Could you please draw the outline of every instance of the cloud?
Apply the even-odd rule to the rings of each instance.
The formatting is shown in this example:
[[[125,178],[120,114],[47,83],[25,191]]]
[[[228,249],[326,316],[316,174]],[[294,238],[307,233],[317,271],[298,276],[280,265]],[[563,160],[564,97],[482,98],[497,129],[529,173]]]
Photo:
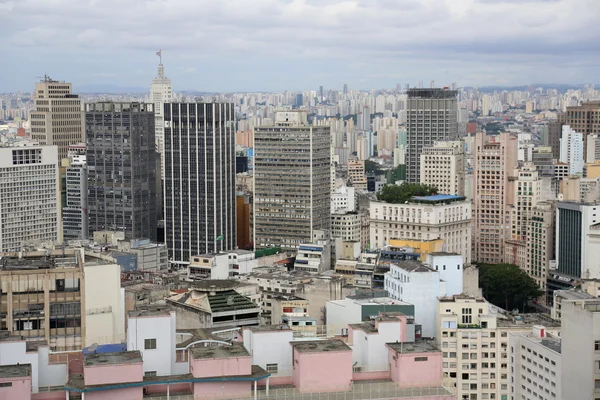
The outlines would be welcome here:
[[[162,49],[167,74],[179,88],[222,91],[255,90],[309,89],[321,84],[340,88],[343,83],[360,82],[371,87],[393,87],[396,83],[463,78],[469,84],[483,85],[500,80],[518,84],[534,81],[559,82],[565,76],[583,83],[595,79],[600,57],[600,28],[596,20],[600,12],[600,2],[595,0],[244,0],[0,0],[0,33],[8,44],[4,51],[17,63],[31,59],[32,52],[39,55],[31,68],[52,69],[54,76],[88,85],[95,82],[85,65],[102,63],[102,70],[114,74],[116,84],[146,86],[155,73],[155,50]],[[31,71],[1,63],[0,74],[14,76],[7,89],[22,90],[32,86]]]

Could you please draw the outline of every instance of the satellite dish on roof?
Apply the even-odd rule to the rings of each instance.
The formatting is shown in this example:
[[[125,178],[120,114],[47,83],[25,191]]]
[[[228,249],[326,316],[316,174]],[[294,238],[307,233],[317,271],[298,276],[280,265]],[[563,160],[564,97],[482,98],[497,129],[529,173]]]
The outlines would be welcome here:
[[[95,354],[95,352],[98,348],[99,347],[98,343],[94,343],[88,347],[88,351],[91,353]]]

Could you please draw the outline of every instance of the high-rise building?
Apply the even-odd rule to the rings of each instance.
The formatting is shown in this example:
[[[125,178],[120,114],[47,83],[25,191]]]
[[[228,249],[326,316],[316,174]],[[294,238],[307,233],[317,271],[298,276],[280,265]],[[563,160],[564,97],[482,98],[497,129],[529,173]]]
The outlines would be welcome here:
[[[530,277],[534,279],[542,291],[546,292],[546,283],[550,261],[554,259],[554,250],[555,208],[553,203],[544,201],[534,206],[531,211],[531,216],[527,223],[526,250],[526,256],[527,260],[524,269]]]
[[[235,139],[234,114],[234,106],[230,103],[171,103],[165,105],[165,219],[166,239],[169,255],[174,263],[186,264],[196,255],[232,250],[236,245]]]
[[[89,233],[108,230],[125,232],[125,239],[147,238],[155,241],[157,236],[157,214],[156,193],[157,155],[155,148],[154,105],[135,102],[98,102],[86,104],[86,120],[88,183]]]
[[[458,110],[457,101],[457,91],[443,89],[409,89],[407,103],[407,151],[406,155],[407,169],[407,182],[418,183],[420,178],[420,156],[424,148],[433,146],[436,141],[442,141],[457,138],[458,134],[457,114]]]
[[[473,202],[474,209],[473,242],[473,260],[486,263],[501,263],[504,259],[504,240],[510,237],[507,221],[508,184],[509,177],[514,173],[517,162],[517,140],[506,133],[502,133],[498,136],[488,136],[482,133],[477,133],[475,138],[473,163],[474,169]]]
[[[350,182],[356,190],[367,190],[367,180],[365,172],[365,164],[364,160],[349,160],[347,165],[348,169],[348,174]]]
[[[85,142],[85,132],[82,114],[81,101],[78,95],[72,94],[72,84],[66,82],[53,80],[46,76],[43,81],[35,83],[34,108],[30,113],[31,125],[31,137],[41,145],[56,145],[58,149],[57,163],[68,156],[68,145]]]
[[[23,246],[47,242],[58,243],[62,242],[62,228],[60,206],[60,183],[57,160],[58,156],[58,150],[56,146],[40,146],[33,143],[23,143],[10,147],[0,147],[0,252],[12,252],[21,250]]]
[[[154,78],[150,87],[150,101],[154,104],[155,126],[155,137],[156,149],[160,155],[161,163],[160,177],[164,180],[165,163],[164,162],[164,104],[172,101],[173,99],[171,80],[164,76],[164,67],[161,61],[158,67],[158,72],[157,77]]]
[[[562,128],[562,136],[560,140],[560,161],[569,164],[569,173],[572,175],[577,175],[582,176],[584,164],[584,135],[581,133],[574,130],[568,125],[564,125]]]
[[[560,156],[560,139],[562,135],[562,124],[557,121],[553,121],[548,124],[548,146],[550,146],[554,159],[558,159]]]
[[[273,246],[280,246],[286,248],[295,248],[301,243],[312,243],[314,230],[330,230],[331,219],[330,206],[331,190],[330,175],[331,154],[330,150],[331,140],[329,126],[312,126],[308,124],[306,112],[276,112],[274,125],[256,127],[254,138],[254,243],[257,248]]]
[[[343,94],[346,95],[348,94],[348,86],[349,85],[345,84],[343,86]]]
[[[63,159],[63,166],[66,166],[66,202],[63,206],[63,234],[64,240],[79,239],[88,239],[88,179],[86,155],[86,144],[70,145],[67,159]]]
[[[547,200],[543,195],[544,191],[542,187],[544,183],[550,181],[542,181],[535,166],[531,163],[527,163],[514,172],[513,178],[509,180],[510,190],[508,195],[513,197],[506,200],[509,205],[511,226],[510,239],[518,241],[525,241],[527,234],[527,225],[532,212],[532,208],[536,206],[539,201]]]
[[[465,162],[464,145],[463,141],[444,141],[437,142],[431,147],[424,147],[420,159],[420,183],[431,185],[436,187],[439,193],[462,196],[464,195]]]
[[[596,134],[600,133],[600,101],[592,101],[588,102],[585,102],[579,106],[568,106],[566,113],[560,114],[558,121],[563,125],[568,125],[575,131],[583,134],[584,148],[587,147],[587,136],[591,134]]]

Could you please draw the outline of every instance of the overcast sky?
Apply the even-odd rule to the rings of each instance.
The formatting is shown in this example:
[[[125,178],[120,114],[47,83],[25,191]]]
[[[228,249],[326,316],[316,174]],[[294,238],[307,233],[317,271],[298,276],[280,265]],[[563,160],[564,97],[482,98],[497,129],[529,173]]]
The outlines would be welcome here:
[[[35,79],[47,73],[54,79],[72,81],[74,86],[113,85],[128,87],[148,87],[158,64],[157,50],[162,49],[166,75],[172,79],[174,88],[207,91],[252,91],[315,90],[320,86],[341,89],[345,82],[350,88],[371,89],[395,87],[396,83],[416,85],[422,79],[427,87],[432,79],[439,86],[458,82],[458,86],[477,85],[515,85],[533,83],[600,83],[600,0],[0,0],[0,92],[32,90]]]

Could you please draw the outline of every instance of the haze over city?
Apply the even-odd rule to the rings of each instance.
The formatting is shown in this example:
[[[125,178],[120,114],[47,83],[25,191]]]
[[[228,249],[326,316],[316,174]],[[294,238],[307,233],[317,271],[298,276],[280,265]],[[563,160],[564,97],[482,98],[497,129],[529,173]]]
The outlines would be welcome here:
[[[264,0],[250,1],[135,0],[126,2],[115,0],[0,0],[0,33],[3,38],[3,62],[0,66],[1,75],[9,78],[0,87],[0,92],[31,91],[31,81],[45,73],[56,78],[68,77],[76,90],[97,87],[146,88],[155,71],[147,66],[158,62],[155,52],[162,48],[165,64],[177,90],[197,90],[211,92],[305,90],[323,85],[327,88],[340,88],[347,82],[352,88],[367,89],[393,87],[399,82],[415,86],[419,80],[435,80],[440,86],[457,82],[458,86],[515,85],[538,83],[594,83],[594,73],[600,67],[597,17],[600,13],[600,2],[592,0],[530,0],[526,1],[500,0],[362,0],[350,1],[328,0]]]

